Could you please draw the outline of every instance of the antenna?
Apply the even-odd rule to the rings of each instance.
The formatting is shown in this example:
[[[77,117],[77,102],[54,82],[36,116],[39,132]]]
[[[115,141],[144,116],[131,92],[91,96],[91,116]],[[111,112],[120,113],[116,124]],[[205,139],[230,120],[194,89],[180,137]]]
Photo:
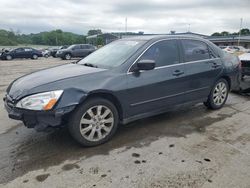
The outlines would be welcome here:
[[[125,19],[125,34],[127,34],[127,16]]]
[[[243,19],[242,17],[240,20],[240,28],[238,40],[238,47],[240,44],[241,32]]]
[[[188,32],[190,32],[190,26],[191,24],[189,22],[188,27]]]

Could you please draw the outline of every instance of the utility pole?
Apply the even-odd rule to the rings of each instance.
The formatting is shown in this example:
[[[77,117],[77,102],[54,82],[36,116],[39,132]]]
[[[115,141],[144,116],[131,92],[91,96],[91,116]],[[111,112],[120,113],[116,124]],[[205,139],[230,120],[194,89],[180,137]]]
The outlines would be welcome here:
[[[242,17],[240,20],[240,28],[238,40],[238,46],[240,46],[240,44],[241,32],[243,19]]]
[[[125,19],[125,34],[127,34],[127,16]]]

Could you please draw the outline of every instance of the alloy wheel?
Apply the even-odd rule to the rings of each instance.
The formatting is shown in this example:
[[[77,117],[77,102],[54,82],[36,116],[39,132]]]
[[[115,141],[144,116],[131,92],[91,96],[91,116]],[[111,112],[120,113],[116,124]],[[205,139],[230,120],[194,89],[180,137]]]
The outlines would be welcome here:
[[[71,55],[70,54],[66,54],[65,57],[66,60],[70,60],[71,59]]]
[[[227,87],[225,83],[223,82],[219,82],[215,87],[214,91],[213,92],[213,100],[214,104],[218,106],[222,105],[225,101],[227,97]]]
[[[11,60],[12,58],[12,56],[11,55],[7,55],[6,58],[7,60]]]
[[[114,123],[114,116],[111,110],[106,106],[102,105],[98,105],[90,108],[84,113],[81,119],[80,124],[80,130],[81,134],[86,140],[91,141],[99,141],[105,138],[111,131],[113,127]]]

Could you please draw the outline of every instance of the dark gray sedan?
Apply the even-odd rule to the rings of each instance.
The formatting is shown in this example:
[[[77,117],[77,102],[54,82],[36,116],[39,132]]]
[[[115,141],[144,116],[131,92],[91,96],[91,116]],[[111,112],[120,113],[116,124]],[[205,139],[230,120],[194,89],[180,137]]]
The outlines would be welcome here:
[[[168,111],[177,106],[202,102],[210,109],[219,109],[225,104],[230,90],[238,90],[240,78],[239,72],[240,66],[239,59],[225,53],[209,41],[199,38],[173,35],[173,36],[142,37],[118,40],[96,51],[77,63],[63,65],[33,73],[13,81],[8,88],[5,99],[5,106],[11,118],[23,121],[25,126],[29,128],[34,128],[41,131],[49,127],[67,126],[73,137],[84,146],[94,146],[108,141],[115,133],[119,124],[125,124],[135,120],[151,116]]]

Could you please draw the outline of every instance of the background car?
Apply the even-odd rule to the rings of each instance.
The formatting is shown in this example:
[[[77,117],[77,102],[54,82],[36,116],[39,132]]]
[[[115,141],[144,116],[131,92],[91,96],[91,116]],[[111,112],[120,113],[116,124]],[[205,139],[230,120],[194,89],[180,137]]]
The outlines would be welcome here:
[[[50,54],[51,56],[56,58],[56,54],[58,50],[66,49],[70,46],[66,45],[63,45],[65,46],[62,46],[58,48],[54,48],[50,49]]]
[[[17,58],[25,58],[38,59],[38,57],[43,57],[43,56],[42,52],[32,48],[28,47],[20,47],[22,48],[17,48],[8,52],[3,52],[1,55],[1,59],[4,60],[11,60]]]
[[[242,77],[242,79],[245,75],[250,76],[250,52],[246,53],[245,53],[239,56],[240,61],[241,61]]]
[[[90,54],[96,50],[96,47],[92,45],[88,44],[75,44],[70,46],[66,49],[58,50],[56,54],[56,56],[61,58],[65,60],[69,60],[73,57],[85,57]]]
[[[44,50],[41,50],[43,55],[43,57],[48,58],[51,54],[50,55],[50,50],[46,49],[42,49]]]
[[[247,49],[241,46],[227,46],[224,48],[221,47],[223,50],[229,53],[234,53],[238,52],[241,53],[245,53],[249,51],[249,49]]]

